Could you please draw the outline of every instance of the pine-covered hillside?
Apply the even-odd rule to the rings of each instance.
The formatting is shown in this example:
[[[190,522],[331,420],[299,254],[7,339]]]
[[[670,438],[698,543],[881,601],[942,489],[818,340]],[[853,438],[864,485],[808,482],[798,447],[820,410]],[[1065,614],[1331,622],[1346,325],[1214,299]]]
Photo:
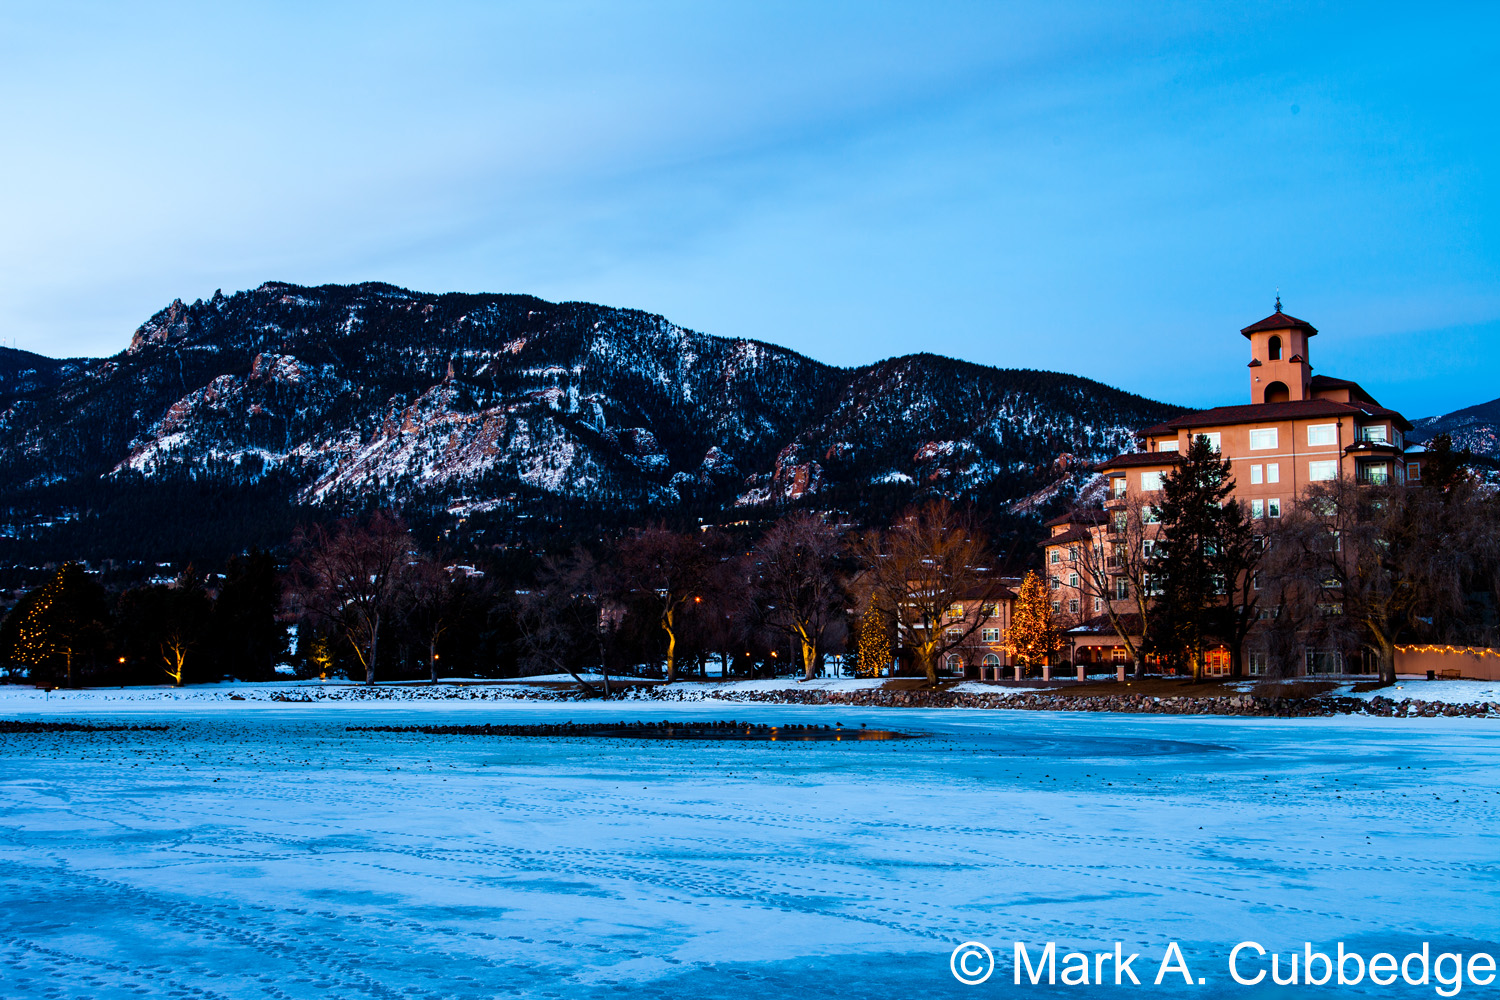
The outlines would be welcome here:
[[[290,505],[387,502],[454,517],[546,512],[570,504],[637,513],[690,503],[696,510],[743,509],[790,502],[854,503],[869,490],[906,497],[925,487],[998,501],[1024,496],[1073,463],[1100,459],[1130,446],[1132,428],[1164,419],[1177,409],[1070,375],[995,369],[920,353],[857,369],[838,369],[770,344],[698,334],[651,314],[582,303],[551,303],[523,295],[421,294],[382,284],[308,287],[272,282],[248,292],[169,306],[145,322],[121,354],[92,362],[56,362],[12,351],[0,358],[0,498],[15,511],[62,498],[85,507],[156,482],[211,484],[220,492],[280,490]]]

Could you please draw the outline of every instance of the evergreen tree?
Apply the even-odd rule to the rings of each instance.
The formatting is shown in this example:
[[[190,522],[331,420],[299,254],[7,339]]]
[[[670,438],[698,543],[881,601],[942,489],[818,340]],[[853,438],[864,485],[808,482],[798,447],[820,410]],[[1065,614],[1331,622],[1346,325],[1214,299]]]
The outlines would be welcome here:
[[[1200,669],[1205,642],[1222,624],[1221,610],[1230,585],[1226,572],[1225,548],[1229,542],[1225,502],[1233,489],[1231,463],[1216,452],[1206,436],[1195,435],[1183,462],[1166,474],[1162,481],[1162,501],[1158,509],[1162,530],[1156,543],[1160,620],[1156,645],[1170,659],[1191,664],[1195,677]]]
[[[1008,649],[1025,667],[1044,665],[1052,655],[1062,648],[1063,642],[1061,632],[1054,620],[1049,594],[1040,577],[1032,570],[1023,580],[1014,608],[1008,633]]]
[[[52,580],[26,595],[7,618],[3,632],[7,648],[2,654],[27,670],[32,678],[43,682],[61,680],[69,686],[74,685],[103,649],[107,630],[108,611],[103,588],[76,563],[70,562],[62,566]]]
[[[281,603],[281,584],[274,558],[262,550],[253,549],[246,555],[232,557],[226,569],[225,579],[213,608],[213,627],[219,671],[243,680],[268,680],[274,677],[275,665],[285,654],[287,646],[286,627],[276,619]]]

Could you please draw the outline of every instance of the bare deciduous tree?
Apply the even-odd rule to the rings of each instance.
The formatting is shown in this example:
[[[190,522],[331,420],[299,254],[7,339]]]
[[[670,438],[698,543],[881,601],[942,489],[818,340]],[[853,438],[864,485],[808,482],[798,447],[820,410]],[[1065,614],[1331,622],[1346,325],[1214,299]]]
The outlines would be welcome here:
[[[815,513],[799,512],[783,517],[769,530],[752,552],[750,601],[756,606],[758,620],[769,630],[794,640],[799,647],[804,680],[810,680],[836,629],[842,626],[848,594],[836,568],[841,546],[838,532]]]
[[[380,634],[397,604],[403,577],[414,560],[412,539],[402,520],[378,511],[363,524],[347,519],[339,521],[330,529],[318,524],[299,532],[293,544],[298,552],[292,566],[293,595],[308,612],[327,621],[346,638],[365,671],[367,685],[375,682]]]
[[[706,590],[712,582],[720,563],[729,554],[721,538],[713,532],[674,532],[661,527],[637,531],[622,541],[618,550],[617,591],[621,599],[651,608],[667,640],[665,677],[668,682],[676,681],[683,609],[690,604],[701,604]]]
[[[1155,559],[1152,548],[1155,539],[1154,508],[1136,496],[1123,498],[1123,504],[1104,512],[1079,511],[1076,518],[1090,529],[1091,541],[1080,540],[1076,546],[1078,571],[1087,597],[1100,599],[1102,611],[1132,660],[1134,677],[1144,678],[1146,649],[1152,639]]]
[[[946,652],[966,644],[985,621],[982,613],[949,619],[948,610],[972,603],[982,608],[996,602],[1005,589],[993,570],[987,541],[971,512],[958,509],[943,499],[907,511],[887,530],[864,534],[855,545],[873,602],[894,620],[901,643],[915,656],[932,686],[937,684],[937,666]]]

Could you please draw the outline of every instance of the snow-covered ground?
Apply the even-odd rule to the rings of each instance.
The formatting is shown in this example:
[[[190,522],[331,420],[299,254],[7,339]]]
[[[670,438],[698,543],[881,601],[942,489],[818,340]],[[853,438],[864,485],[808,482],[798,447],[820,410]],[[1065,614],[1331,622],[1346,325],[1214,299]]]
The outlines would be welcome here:
[[[1293,720],[737,705],[439,702],[390,704],[70,699],[0,701],[0,718],[169,726],[166,731],[0,734],[0,997],[421,998],[565,997],[956,996],[1010,991],[1010,941],[1058,942],[1060,950],[1139,950],[1147,986],[1168,941],[1177,940],[1206,985],[1174,993],[1245,994],[1225,973],[1227,949],[1247,937],[1287,953],[1306,942],[1403,955],[1428,939],[1436,951],[1499,951],[1500,724],[1486,720],[1331,718]],[[925,735],[921,740],[845,743],[699,743],[348,732],[348,725],[591,721],[674,718],[877,725]],[[991,944],[1003,963],[985,987],[962,988],[948,972],[951,948],[970,938]],[[1432,996],[1432,987],[1370,989],[1368,982],[1341,993]]]

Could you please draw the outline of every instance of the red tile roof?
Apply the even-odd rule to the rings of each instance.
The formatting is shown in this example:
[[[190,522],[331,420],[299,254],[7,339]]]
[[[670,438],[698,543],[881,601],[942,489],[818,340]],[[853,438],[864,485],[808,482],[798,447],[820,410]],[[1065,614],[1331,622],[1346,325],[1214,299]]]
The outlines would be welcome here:
[[[1308,336],[1315,335],[1318,331],[1310,323],[1284,314],[1278,308],[1276,312],[1262,320],[1241,330],[1242,334],[1248,337],[1255,333],[1269,330],[1298,329],[1303,330]]]
[[[1219,407],[1185,414],[1163,423],[1137,432],[1143,435],[1165,434],[1176,430],[1226,425],[1234,425],[1320,417],[1347,417],[1351,419],[1361,419],[1373,416],[1391,418],[1404,429],[1410,429],[1411,425],[1400,413],[1371,403],[1361,402],[1345,403],[1328,399],[1306,399],[1304,400]],[[1134,455],[1120,457],[1135,459]],[[1131,464],[1143,464],[1137,461]]]
[[[1099,471],[1115,468],[1176,464],[1182,461],[1180,454],[1173,452],[1139,452],[1119,455],[1098,466]],[[1172,428],[1169,424],[1164,424],[1139,432],[1143,434],[1164,433]]]

